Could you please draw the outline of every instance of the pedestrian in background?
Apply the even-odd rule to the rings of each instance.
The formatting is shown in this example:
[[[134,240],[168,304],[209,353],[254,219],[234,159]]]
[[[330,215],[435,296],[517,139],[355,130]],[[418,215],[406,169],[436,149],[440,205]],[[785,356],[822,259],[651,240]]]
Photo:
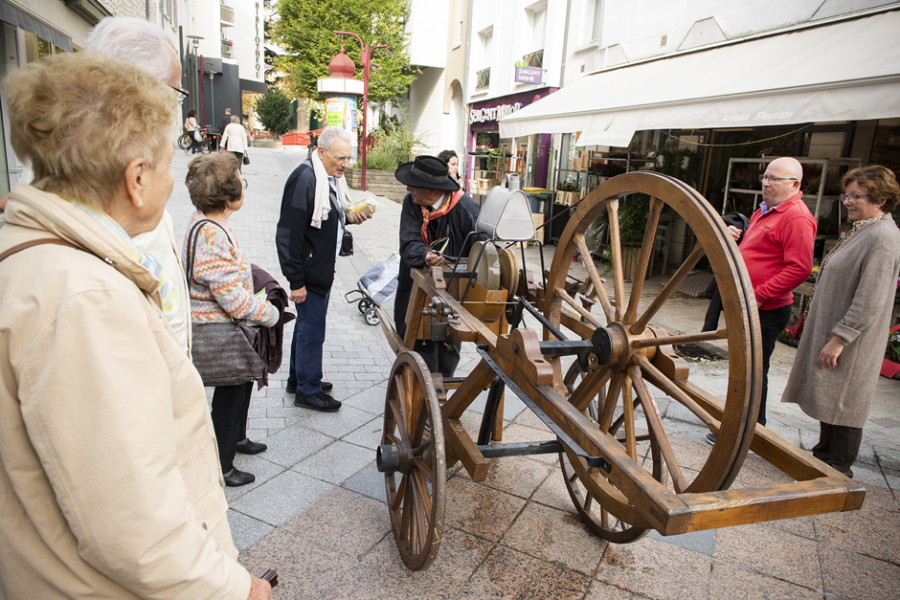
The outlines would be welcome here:
[[[845,192],[840,195],[854,226],[823,259],[790,376],[782,397],[782,402],[798,404],[806,414],[820,421],[820,439],[811,451],[813,455],[849,477],[854,476],[851,468],[857,457],[883,357],[900,267],[900,233],[890,213],[900,203],[900,188],[893,172],[881,166],[872,165],[847,172],[842,181]]]
[[[460,183],[459,173],[458,175],[459,167],[459,159],[456,152],[452,149],[448,149],[440,152],[436,157],[448,164],[448,175],[455,182]]]
[[[230,124],[225,128],[221,142],[221,149],[229,152],[234,155],[237,160],[237,166],[239,173],[242,169],[242,163],[244,154],[249,146],[246,130],[240,125],[240,121],[237,116],[232,116]]]
[[[779,334],[786,327],[790,318],[794,289],[811,274],[816,227],[816,221],[803,201],[801,192],[802,166],[795,158],[783,157],[772,161],[760,177],[763,199],[758,210],[752,215],[749,226],[741,239],[741,230],[733,226],[727,227],[735,241],[741,241],[739,248],[752,283],[758,310],[762,347],[762,388],[757,422],[765,426],[769,365]],[[713,445],[717,437],[711,433],[705,438]]]

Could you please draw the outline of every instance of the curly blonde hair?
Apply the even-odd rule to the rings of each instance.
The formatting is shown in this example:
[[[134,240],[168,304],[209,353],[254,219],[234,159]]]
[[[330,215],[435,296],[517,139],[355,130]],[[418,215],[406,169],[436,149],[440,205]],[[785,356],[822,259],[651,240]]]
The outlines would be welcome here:
[[[43,61],[30,64],[6,77],[4,87],[9,100],[11,144],[18,157],[31,162],[35,187],[81,202],[96,209],[105,210],[129,163],[140,156],[155,166],[164,155],[165,144],[169,144],[176,104],[173,91],[158,78],[132,63],[89,52],[53,56]]]

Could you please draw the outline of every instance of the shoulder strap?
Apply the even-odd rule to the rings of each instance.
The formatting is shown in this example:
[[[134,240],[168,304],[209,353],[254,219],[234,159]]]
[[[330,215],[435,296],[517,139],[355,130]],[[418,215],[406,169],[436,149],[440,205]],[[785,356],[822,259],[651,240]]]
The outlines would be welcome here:
[[[207,223],[211,223],[222,229],[228,239],[227,231],[218,223],[210,219],[201,219],[194,224],[191,229],[188,236],[187,253],[185,263],[185,275],[189,284],[193,278],[193,263],[199,238],[199,232],[203,225]]]
[[[22,243],[15,246],[0,254],[0,261],[1,261],[21,251],[35,246],[48,244],[65,246],[84,251],[83,249],[76,245],[64,240],[56,238],[45,238]]]

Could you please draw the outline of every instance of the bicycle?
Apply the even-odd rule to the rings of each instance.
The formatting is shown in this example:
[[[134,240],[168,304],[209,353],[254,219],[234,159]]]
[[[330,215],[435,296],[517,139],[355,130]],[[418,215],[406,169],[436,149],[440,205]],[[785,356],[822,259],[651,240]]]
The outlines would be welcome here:
[[[204,154],[208,154],[214,147],[216,143],[217,134],[209,133],[208,129],[204,129],[200,129],[203,139],[199,144],[199,150]],[[177,141],[177,146],[187,153],[191,146],[193,132],[186,132],[179,137]]]

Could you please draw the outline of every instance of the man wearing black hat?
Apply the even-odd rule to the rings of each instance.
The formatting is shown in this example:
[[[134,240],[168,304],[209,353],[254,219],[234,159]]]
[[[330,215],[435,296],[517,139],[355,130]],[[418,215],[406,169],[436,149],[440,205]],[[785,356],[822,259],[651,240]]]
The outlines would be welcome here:
[[[394,311],[395,326],[401,337],[406,333],[406,315],[413,283],[410,268],[441,266],[458,256],[467,256],[474,242],[487,237],[483,235],[467,237],[475,228],[480,208],[449,176],[447,163],[433,156],[419,156],[412,162],[401,165],[395,173],[395,178],[406,185],[408,192],[403,202],[400,225],[400,249],[401,259]],[[438,348],[437,364],[435,364],[433,342],[418,341],[415,348],[422,356],[431,371],[438,372],[447,377],[452,376],[459,361],[459,342],[444,342]]]

